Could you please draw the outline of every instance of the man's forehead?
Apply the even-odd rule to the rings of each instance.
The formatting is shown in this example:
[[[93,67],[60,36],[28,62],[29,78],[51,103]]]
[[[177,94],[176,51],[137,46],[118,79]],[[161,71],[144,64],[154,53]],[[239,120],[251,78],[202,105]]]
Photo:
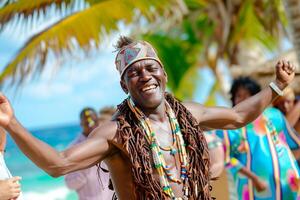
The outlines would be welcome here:
[[[144,59],[142,60],[136,61],[136,62],[129,66],[129,68],[138,67],[140,67],[151,64],[158,64],[158,65],[160,64],[156,61],[152,59]]]

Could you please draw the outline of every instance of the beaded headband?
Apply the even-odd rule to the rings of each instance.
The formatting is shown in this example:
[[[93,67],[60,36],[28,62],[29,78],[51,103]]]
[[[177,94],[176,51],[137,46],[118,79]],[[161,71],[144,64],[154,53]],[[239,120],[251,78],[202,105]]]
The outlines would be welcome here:
[[[122,77],[126,69],[131,65],[136,62],[140,60],[151,59],[156,61],[162,66],[163,66],[160,60],[157,55],[155,50],[152,46],[152,45],[144,41],[137,41],[139,42],[134,42],[125,46],[120,50],[119,51],[116,57],[115,62],[116,67],[120,74],[120,77]]]

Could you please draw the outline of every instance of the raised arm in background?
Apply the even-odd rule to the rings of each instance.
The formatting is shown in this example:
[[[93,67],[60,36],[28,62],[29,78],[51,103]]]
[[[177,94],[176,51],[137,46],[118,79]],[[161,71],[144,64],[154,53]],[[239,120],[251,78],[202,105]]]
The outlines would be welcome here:
[[[267,87],[257,94],[238,104],[232,108],[216,107],[206,107],[200,104],[196,103],[186,103],[184,104],[197,120],[203,129],[236,129],[244,126],[252,121],[258,117],[263,111],[278,95],[274,90],[269,87]],[[295,73],[295,67],[288,62],[284,61],[279,61],[276,65],[276,78],[274,82],[281,91],[293,80]]]

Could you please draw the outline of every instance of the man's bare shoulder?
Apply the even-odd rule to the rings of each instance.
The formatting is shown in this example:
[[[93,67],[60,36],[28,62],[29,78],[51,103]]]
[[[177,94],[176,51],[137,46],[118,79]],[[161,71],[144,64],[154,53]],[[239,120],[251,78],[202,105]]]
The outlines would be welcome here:
[[[195,102],[189,101],[182,103],[196,119],[198,121],[200,120],[205,111],[205,106],[204,106],[201,104]]]
[[[187,109],[198,108],[202,109],[206,107],[205,106],[199,103],[198,103],[191,101],[184,101],[186,102],[182,102],[182,103]]]
[[[102,123],[95,129],[94,130],[91,134],[91,136],[99,137],[104,138],[108,140],[112,140],[115,136],[117,131],[117,121],[113,120],[109,120],[107,121]]]

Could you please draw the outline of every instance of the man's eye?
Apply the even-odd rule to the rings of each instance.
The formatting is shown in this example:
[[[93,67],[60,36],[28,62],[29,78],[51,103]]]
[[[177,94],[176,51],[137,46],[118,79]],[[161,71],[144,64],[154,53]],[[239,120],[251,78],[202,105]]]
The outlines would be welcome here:
[[[132,77],[137,75],[137,72],[136,71],[132,71],[128,73],[128,76]]]
[[[152,66],[147,69],[150,71],[156,71],[158,68],[154,66]]]

